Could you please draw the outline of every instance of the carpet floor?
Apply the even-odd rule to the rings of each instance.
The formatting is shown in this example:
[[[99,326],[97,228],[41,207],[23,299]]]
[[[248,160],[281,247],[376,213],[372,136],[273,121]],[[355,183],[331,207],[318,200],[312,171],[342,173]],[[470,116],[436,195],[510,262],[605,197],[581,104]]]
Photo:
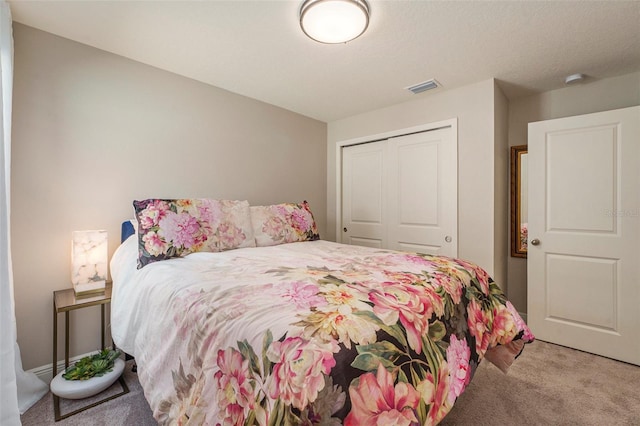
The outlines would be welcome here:
[[[440,425],[481,426],[534,426],[559,425],[602,426],[640,426],[640,367],[539,341],[526,346],[525,350],[506,375],[487,362],[481,363],[473,380]],[[54,422],[52,394],[48,393],[20,418],[24,426],[58,425],[63,426],[137,426],[156,425],[137,378],[128,364],[125,373],[125,379],[130,389],[130,393],[58,422]],[[66,413],[74,409],[79,404],[87,404],[92,402],[88,399],[79,401],[61,401],[61,412]],[[117,393],[121,388],[117,383],[96,398],[104,398],[110,392]]]

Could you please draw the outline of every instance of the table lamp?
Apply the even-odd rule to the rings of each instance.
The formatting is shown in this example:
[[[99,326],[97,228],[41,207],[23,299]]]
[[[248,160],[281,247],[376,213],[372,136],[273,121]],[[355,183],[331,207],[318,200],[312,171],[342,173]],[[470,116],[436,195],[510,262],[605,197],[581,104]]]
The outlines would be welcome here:
[[[107,231],[103,230],[93,230],[89,231],[74,231],[72,234],[72,282],[76,296],[83,296],[104,293],[107,279],[108,246],[107,235]]]

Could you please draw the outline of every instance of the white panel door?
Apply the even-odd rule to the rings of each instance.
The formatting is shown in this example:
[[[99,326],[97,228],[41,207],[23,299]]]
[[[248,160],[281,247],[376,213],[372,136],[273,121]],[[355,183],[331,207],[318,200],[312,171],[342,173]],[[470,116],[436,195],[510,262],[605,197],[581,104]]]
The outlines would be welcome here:
[[[342,242],[347,244],[360,245],[378,248],[387,248],[386,214],[385,207],[387,203],[386,198],[385,165],[386,141],[381,141],[359,145],[343,147],[343,158],[342,193],[343,202],[342,231]]]
[[[447,128],[389,139],[388,156],[388,201],[389,205],[388,230],[389,248],[414,252],[457,257],[457,151],[452,129]]]
[[[528,319],[532,331],[539,339],[640,365],[640,142],[640,106],[611,111],[529,124],[529,176]]]

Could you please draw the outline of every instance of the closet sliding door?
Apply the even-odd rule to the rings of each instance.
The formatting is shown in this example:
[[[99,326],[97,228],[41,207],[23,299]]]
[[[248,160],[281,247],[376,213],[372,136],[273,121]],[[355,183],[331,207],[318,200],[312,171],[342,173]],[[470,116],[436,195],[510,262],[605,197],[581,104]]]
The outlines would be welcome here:
[[[342,239],[345,243],[457,257],[457,155],[456,142],[452,129],[448,127],[439,129],[343,148],[342,191]]]
[[[379,248],[388,248],[387,233],[387,215],[386,208],[387,202],[385,168],[386,141],[351,146],[343,151],[342,193],[343,199],[342,232],[342,243]]]

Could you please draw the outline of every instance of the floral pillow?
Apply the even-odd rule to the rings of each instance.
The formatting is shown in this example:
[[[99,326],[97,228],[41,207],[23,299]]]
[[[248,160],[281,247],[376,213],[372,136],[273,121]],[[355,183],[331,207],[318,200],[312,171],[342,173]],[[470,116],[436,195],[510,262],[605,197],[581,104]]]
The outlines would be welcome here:
[[[307,202],[305,201],[301,204],[287,203],[265,206],[251,206],[251,218],[257,247],[262,247],[294,242],[319,240],[319,236],[316,224],[311,211]]]
[[[200,251],[216,252],[238,248],[255,246],[248,201],[213,200],[207,199],[149,199],[133,202],[138,226],[138,270],[150,263],[181,256]]]

